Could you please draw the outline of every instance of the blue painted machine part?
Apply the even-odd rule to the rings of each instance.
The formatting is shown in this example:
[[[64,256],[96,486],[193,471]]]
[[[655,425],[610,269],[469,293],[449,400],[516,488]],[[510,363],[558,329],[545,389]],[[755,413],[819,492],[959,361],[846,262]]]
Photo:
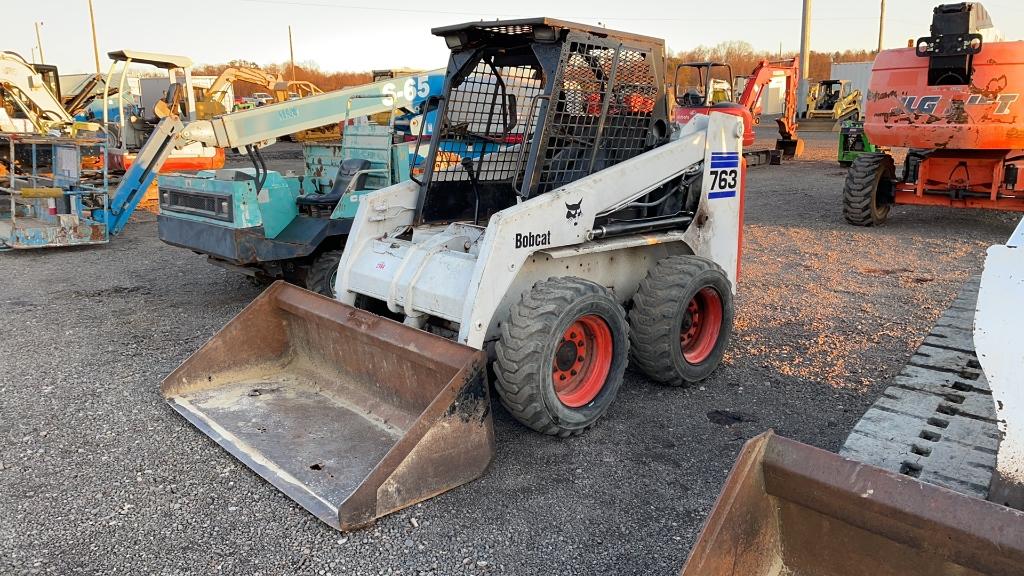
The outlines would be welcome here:
[[[124,229],[136,207],[152,184],[157,175],[151,166],[144,166],[142,162],[135,162],[129,168],[117,189],[117,193],[111,200],[109,208],[105,214],[100,211],[96,213],[97,220],[106,223],[110,234],[117,235]]]

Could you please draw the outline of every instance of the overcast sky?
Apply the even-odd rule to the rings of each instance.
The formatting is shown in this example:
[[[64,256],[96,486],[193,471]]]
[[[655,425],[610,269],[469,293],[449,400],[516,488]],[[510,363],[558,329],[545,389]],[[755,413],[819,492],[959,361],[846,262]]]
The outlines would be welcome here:
[[[323,70],[352,71],[402,67],[433,68],[443,66],[448,56],[444,41],[429,34],[429,28],[472,20],[544,16],[567,19],[665,38],[671,51],[730,40],[745,40],[759,50],[798,50],[802,0],[694,0],[607,2],[592,0],[526,0],[495,2],[396,0],[177,0],[168,2],[145,0],[94,0],[100,54],[124,48],[189,56],[197,63],[219,63],[241,58],[263,64],[288,61],[287,25],[293,26],[296,62],[316,61]],[[86,0],[5,0],[3,50],[13,50],[30,59],[36,40],[33,22],[42,21],[42,42],[46,63],[57,64],[62,73],[88,72],[94,68]],[[812,46],[814,50],[870,49],[876,46],[879,0],[814,0]],[[908,38],[926,35],[936,0],[888,0],[885,42],[887,47],[904,46]],[[996,25],[1008,39],[1024,39],[1024,13],[1019,0],[984,2]],[[104,56],[101,66],[105,72],[108,63]]]

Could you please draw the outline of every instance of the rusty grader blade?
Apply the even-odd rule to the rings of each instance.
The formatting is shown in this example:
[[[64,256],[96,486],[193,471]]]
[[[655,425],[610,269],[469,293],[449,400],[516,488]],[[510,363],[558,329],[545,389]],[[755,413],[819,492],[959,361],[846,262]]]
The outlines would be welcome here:
[[[343,530],[358,528],[382,516],[471,481],[483,473],[495,453],[484,353],[279,281],[265,291],[163,381],[160,390],[169,404],[189,421],[249,467],[330,526]]]
[[[680,576],[865,576],[1018,576],[1024,573],[1024,513],[854,461],[768,432],[748,441],[738,459]]]

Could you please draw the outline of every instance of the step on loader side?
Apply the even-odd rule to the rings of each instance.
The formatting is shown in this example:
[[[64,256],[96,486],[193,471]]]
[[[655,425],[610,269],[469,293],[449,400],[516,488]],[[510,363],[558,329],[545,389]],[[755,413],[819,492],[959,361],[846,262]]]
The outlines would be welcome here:
[[[161,383],[161,394],[174,409],[237,458],[327,524],[348,531],[481,476],[495,453],[484,353],[279,281],[267,289]]]

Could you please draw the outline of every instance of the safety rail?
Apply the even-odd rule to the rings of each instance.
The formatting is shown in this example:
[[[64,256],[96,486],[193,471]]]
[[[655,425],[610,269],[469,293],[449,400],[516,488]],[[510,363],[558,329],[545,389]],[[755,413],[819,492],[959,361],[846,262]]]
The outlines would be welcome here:
[[[106,140],[100,137],[74,137],[33,135],[18,133],[0,133],[0,160],[6,172],[0,180],[0,250],[105,243],[109,241],[109,229],[94,215],[107,213],[109,208],[109,178],[105,163],[95,168],[82,168],[93,163],[82,158],[102,158]],[[92,149],[84,155],[84,149]]]

